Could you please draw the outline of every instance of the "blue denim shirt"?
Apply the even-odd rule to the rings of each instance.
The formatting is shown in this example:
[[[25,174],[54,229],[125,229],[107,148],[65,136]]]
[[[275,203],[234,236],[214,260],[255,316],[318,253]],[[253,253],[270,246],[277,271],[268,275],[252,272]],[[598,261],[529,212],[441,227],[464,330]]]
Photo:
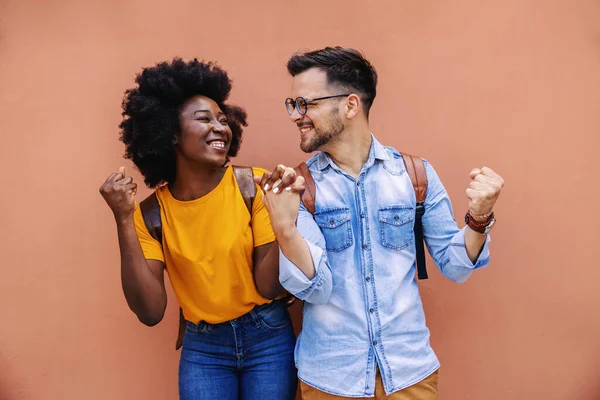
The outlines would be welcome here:
[[[325,152],[317,153],[307,161],[317,192],[314,218],[301,204],[297,225],[310,250],[316,270],[315,276],[311,281],[280,252],[280,281],[286,290],[304,301],[303,326],[296,345],[295,355],[299,378],[306,383],[324,392],[347,397],[374,396],[376,366],[380,370],[386,393],[397,391],[421,381],[439,367],[439,362],[430,345],[430,337],[416,280],[414,225],[416,198],[401,156],[394,148],[382,146],[373,136],[369,157],[357,180],[342,171]],[[424,236],[428,250],[442,274],[455,282],[464,282],[474,270],[489,264],[488,239],[475,264],[468,259],[464,242],[464,227],[461,231],[455,222],[448,194],[431,165],[425,161],[428,185],[423,222]]]

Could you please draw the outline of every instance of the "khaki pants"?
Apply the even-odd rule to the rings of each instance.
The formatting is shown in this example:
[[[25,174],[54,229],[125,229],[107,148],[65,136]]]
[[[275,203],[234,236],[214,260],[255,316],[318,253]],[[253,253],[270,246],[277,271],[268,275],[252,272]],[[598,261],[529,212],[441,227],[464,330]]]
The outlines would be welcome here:
[[[377,369],[375,395],[374,400],[439,400],[437,387],[438,383],[438,370],[420,382],[414,385],[393,393],[389,396],[386,396],[381,376]],[[337,396],[320,391],[300,381],[300,387],[303,400],[339,400],[348,399],[347,397]],[[365,397],[357,399],[374,399]]]

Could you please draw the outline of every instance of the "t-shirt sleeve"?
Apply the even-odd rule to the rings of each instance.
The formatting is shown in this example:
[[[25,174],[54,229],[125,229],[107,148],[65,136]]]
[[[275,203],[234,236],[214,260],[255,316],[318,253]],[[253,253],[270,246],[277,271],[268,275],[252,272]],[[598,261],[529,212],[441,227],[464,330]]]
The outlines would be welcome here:
[[[164,263],[164,256],[161,243],[160,243],[151,236],[145,225],[139,204],[138,204],[134,213],[134,220],[136,232],[145,258],[146,259],[158,260]]]
[[[263,203],[263,195],[258,184],[256,187],[256,196],[253,203],[252,218],[252,226],[254,242],[254,246],[256,247],[273,242],[275,239],[275,235],[272,228],[268,212]],[[261,168],[253,168],[254,176],[261,176],[267,171]]]

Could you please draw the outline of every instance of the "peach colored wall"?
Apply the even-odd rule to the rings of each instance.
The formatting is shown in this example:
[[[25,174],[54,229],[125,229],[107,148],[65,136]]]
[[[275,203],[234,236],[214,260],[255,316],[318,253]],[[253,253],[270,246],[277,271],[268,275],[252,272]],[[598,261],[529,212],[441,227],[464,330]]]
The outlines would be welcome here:
[[[233,99],[247,108],[250,124],[237,163],[271,167],[279,162],[294,164],[305,158],[298,148],[298,135],[282,104],[291,87],[283,64],[296,49],[338,44],[362,49],[378,68],[381,86],[372,113],[372,130],[384,143],[427,157],[438,170],[452,198],[457,218],[466,210],[465,191],[469,168],[486,164],[503,174],[507,183],[497,208],[498,224],[493,233],[493,264],[463,285],[452,284],[436,273],[421,286],[433,344],[442,362],[441,391],[443,399],[503,400],[507,399],[588,400],[600,398],[600,267],[594,247],[599,243],[598,214],[599,181],[597,163],[591,159],[598,152],[600,121],[600,4],[594,0],[418,1],[322,1],[128,1],[0,0],[0,164],[4,179],[0,198],[2,273],[0,280],[0,400],[175,399],[178,354],[173,350],[177,308],[171,295],[167,318],[156,328],[143,327],[127,308],[120,287],[118,252],[114,223],[97,190],[106,175],[124,163],[117,130],[122,95],[142,66],[177,56],[218,60],[235,80]]]

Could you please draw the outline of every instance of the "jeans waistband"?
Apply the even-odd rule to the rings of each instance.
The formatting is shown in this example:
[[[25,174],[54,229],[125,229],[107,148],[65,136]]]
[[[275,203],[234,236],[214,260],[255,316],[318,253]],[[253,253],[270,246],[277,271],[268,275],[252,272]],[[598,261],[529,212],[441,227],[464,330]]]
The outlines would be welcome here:
[[[231,320],[216,324],[211,324],[204,321],[201,321],[197,324],[186,320],[186,325],[190,327],[197,330],[201,330],[209,326],[229,325],[234,324],[240,324],[254,322],[262,316],[267,315],[277,308],[286,308],[284,301],[275,300],[270,303],[255,306],[252,310],[247,313],[240,316]]]

